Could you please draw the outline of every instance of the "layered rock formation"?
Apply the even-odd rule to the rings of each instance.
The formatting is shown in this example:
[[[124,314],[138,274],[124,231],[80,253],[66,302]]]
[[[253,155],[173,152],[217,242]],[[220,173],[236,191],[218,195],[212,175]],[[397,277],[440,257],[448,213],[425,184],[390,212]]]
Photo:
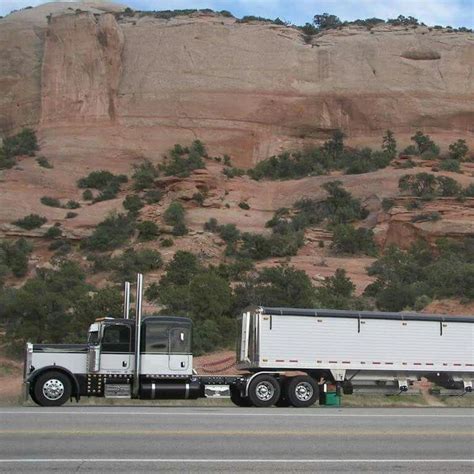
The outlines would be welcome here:
[[[473,140],[474,58],[474,35],[467,33],[451,33],[445,30],[380,26],[371,30],[355,27],[333,30],[314,36],[309,45],[297,29],[263,23],[241,24],[232,19],[214,15],[199,15],[164,20],[148,16],[124,17],[108,13],[109,5],[67,4],[46,5],[10,15],[0,21],[0,82],[3,92],[0,105],[0,133],[6,133],[26,125],[41,126],[45,138],[66,137],[73,126],[75,135],[84,138],[73,145],[79,152],[84,150],[93,132],[89,127],[95,122],[108,127],[103,134],[105,149],[139,149],[146,153],[165,149],[179,137],[189,139],[198,136],[219,151],[231,152],[241,165],[249,165],[282,147],[298,145],[303,139],[323,139],[334,128],[342,128],[354,142],[379,141],[383,130],[390,128],[405,138],[420,128],[431,133],[442,143],[454,136]]]

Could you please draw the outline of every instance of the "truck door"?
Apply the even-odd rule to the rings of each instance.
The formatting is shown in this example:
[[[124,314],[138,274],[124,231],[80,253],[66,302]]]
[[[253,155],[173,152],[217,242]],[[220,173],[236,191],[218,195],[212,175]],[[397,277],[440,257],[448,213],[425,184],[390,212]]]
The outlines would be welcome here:
[[[112,324],[105,325],[102,338],[100,372],[127,373],[132,373],[132,336],[130,326],[123,324]]]
[[[190,357],[190,344],[191,336],[189,328],[182,327],[180,328],[170,328],[169,333],[169,369],[173,371],[184,371],[188,369]]]

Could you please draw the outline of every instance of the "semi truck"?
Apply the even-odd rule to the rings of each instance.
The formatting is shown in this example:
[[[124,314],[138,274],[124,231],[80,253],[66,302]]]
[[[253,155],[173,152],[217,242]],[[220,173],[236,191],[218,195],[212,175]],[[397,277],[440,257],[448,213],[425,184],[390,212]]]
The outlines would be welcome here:
[[[338,393],[351,394],[355,388],[370,387],[403,392],[415,381],[425,377],[448,390],[464,393],[472,392],[474,376],[474,317],[381,312],[283,308],[256,306],[248,308],[237,318],[236,368],[240,373],[233,375],[199,375],[193,367],[192,343],[192,320],[186,317],[170,316],[142,316],[143,275],[137,275],[135,319],[130,319],[130,283],[125,283],[124,318],[100,318],[90,325],[87,342],[83,344],[26,344],[24,371],[25,395],[41,406],[59,406],[70,400],[79,401],[81,397],[97,397],[131,399],[191,399],[229,396],[235,405],[263,407],[278,406],[309,407],[319,400],[319,388],[326,382],[335,383]]]

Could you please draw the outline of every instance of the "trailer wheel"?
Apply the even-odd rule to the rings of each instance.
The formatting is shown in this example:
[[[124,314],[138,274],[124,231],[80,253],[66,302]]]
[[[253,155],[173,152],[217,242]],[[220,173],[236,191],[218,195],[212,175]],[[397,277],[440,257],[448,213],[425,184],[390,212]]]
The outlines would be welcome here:
[[[239,389],[231,389],[230,396],[231,400],[236,406],[241,407],[248,407],[252,406],[252,404],[248,397],[243,397]]]
[[[308,407],[314,404],[319,398],[319,388],[314,379],[308,376],[295,376],[289,382],[287,388],[287,397],[291,405],[295,407]]]
[[[61,406],[70,398],[72,389],[70,380],[66,375],[60,372],[51,371],[40,375],[35,380],[33,389],[34,397],[31,398],[40,406]]]
[[[281,392],[280,384],[274,376],[262,374],[262,375],[255,377],[251,382],[248,389],[248,396],[252,404],[257,407],[268,407],[275,404],[279,400]]]

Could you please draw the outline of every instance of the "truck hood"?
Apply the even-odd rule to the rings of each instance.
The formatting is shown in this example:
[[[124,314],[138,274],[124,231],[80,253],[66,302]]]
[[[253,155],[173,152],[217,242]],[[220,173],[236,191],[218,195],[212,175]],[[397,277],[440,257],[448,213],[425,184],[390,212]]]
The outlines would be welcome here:
[[[66,353],[81,352],[88,352],[88,344],[33,344],[33,352],[48,352],[61,353],[68,352]]]

